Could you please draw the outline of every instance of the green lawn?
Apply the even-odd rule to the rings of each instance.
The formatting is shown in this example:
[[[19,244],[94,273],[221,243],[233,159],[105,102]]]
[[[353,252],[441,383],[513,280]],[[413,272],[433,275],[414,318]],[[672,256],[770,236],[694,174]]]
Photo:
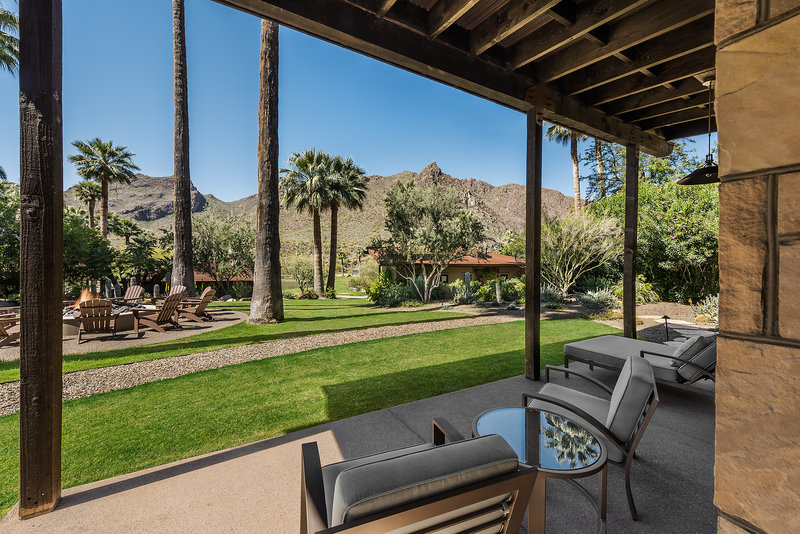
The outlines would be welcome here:
[[[351,278],[349,277],[336,276],[335,289],[337,295],[364,295],[364,292],[351,291],[348,287],[348,282]],[[294,279],[282,278],[282,288],[284,291],[289,290],[299,290],[299,285]]]
[[[68,372],[163,358],[260,342],[332,332],[336,332],[382,326],[455,319],[471,316],[459,313],[436,311],[398,311],[371,307],[367,301],[360,299],[338,299],[334,300],[284,300],[286,322],[276,325],[253,325],[242,323],[217,330],[166,342],[92,353],[65,355],[63,361],[63,372]],[[0,362],[0,383],[19,379],[19,361]],[[249,312],[249,302],[214,303],[213,307]]]
[[[282,434],[291,431],[524,373],[524,323],[520,321],[376,340],[309,351],[202,372],[63,403],[63,487],[68,487]],[[541,322],[542,364],[563,362],[563,343],[619,331],[613,328],[582,319]],[[0,417],[0,515],[17,500],[19,415]]]

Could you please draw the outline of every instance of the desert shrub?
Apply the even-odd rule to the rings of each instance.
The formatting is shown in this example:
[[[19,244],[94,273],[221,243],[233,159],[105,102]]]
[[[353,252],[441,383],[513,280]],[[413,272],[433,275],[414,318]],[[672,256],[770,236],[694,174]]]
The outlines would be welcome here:
[[[241,281],[235,281],[230,284],[230,289],[229,294],[234,298],[238,300],[241,299],[247,299],[252,298],[253,284]]]
[[[367,296],[372,303],[379,304],[389,289],[398,283],[390,276],[388,272],[383,272],[374,280],[366,290]]]
[[[637,277],[636,288],[636,302],[639,304],[655,303],[660,301],[659,295],[655,290],[653,285],[646,281],[643,275],[639,274]],[[613,292],[619,301],[623,298],[623,283],[621,279],[613,288]]]
[[[412,308],[419,307],[423,306],[423,303],[419,300],[405,300],[401,302],[400,301],[399,307],[407,307]]]
[[[462,283],[458,286],[454,284],[451,286],[453,297],[453,302],[456,304],[473,304],[478,300],[478,296],[468,288]]]
[[[598,289],[589,291],[583,294],[578,295],[578,302],[583,306],[587,308],[600,310],[611,309],[617,306],[617,299],[613,291],[609,289]]]
[[[691,308],[696,316],[698,321],[702,321],[703,319],[714,326],[718,326],[719,322],[719,295],[709,295]]]
[[[620,261],[610,261],[583,275],[577,280],[574,289],[575,291],[584,293],[590,290],[594,290],[602,288],[614,287],[619,283],[622,278],[622,271],[623,267]]]
[[[366,291],[378,277],[379,266],[375,258],[369,257],[366,261],[362,262],[358,269],[358,274],[352,277],[348,281],[348,288],[357,291]]]
[[[307,290],[309,291],[305,291],[300,294],[297,298],[301,300],[305,300],[307,299],[309,300],[318,299],[319,297],[315,290],[311,289]]]
[[[445,284],[439,284],[431,290],[431,300],[436,301],[445,300],[450,298],[450,292],[449,287]]]
[[[293,289],[283,290],[282,295],[284,299],[295,299],[299,297],[300,293],[298,290]]]
[[[563,295],[553,286],[547,283],[542,283],[540,291],[540,301],[542,302],[563,303],[565,299]]]
[[[311,257],[307,255],[296,254],[286,258],[282,258],[281,263],[281,267],[283,272],[295,279],[300,289],[301,294],[308,291],[313,282],[314,272],[313,263]]]
[[[372,284],[367,291],[367,297],[374,303],[386,307],[396,307],[405,301],[410,300],[418,299],[419,297],[411,282],[401,283],[394,280],[388,272],[382,272]]]
[[[502,298],[506,301],[516,301],[525,296],[525,284],[518,278],[512,278],[504,282],[501,290]]]
[[[327,299],[335,299],[337,298],[336,293],[334,288],[326,288],[324,291],[324,297]]]
[[[481,300],[485,302],[489,302],[494,301],[496,297],[494,284],[494,280],[481,284],[476,292],[477,297]]]

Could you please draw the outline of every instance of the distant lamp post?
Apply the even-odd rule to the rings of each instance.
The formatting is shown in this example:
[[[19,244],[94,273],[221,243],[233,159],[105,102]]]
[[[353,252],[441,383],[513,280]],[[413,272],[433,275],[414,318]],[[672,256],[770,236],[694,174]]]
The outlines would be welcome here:
[[[669,332],[668,321],[670,317],[665,315],[661,317],[664,321],[665,333],[666,337],[666,341],[669,341]]]

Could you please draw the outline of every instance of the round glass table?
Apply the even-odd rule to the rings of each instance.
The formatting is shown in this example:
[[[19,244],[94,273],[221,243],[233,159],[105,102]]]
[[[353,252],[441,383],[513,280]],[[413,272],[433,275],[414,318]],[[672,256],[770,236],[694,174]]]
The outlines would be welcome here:
[[[599,436],[591,430],[563,415],[532,408],[499,408],[486,411],[474,419],[472,432],[474,437],[495,434],[501,435],[516,452],[521,463],[538,468],[540,472],[532,496],[528,512],[529,524],[528,531],[532,534],[545,534],[545,519],[546,479],[551,478],[560,478],[573,485],[586,497],[597,512],[598,520],[598,532],[606,532],[606,519],[607,451]],[[576,479],[591,476],[600,472],[599,503]]]

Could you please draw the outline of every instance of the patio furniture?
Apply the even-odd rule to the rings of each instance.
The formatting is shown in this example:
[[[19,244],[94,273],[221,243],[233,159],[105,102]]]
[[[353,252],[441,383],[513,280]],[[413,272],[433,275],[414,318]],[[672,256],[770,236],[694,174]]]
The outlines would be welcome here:
[[[157,304],[157,300],[164,300],[168,297],[177,294],[182,294],[186,291],[186,287],[180,284],[171,286],[170,290],[166,296],[156,297],[155,296],[151,299],[153,304]]]
[[[655,343],[612,335],[608,335],[564,345],[564,367],[568,367],[571,360],[587,363],[591,369],[595,366],[615,370],[622,369],[628,355],[641,356],[651,364],[656,381],[663,384],[685,388],[702,379],[708,379],[715,381],[716,353],[716,335],[710,334],[687,339],[678,346]]]
[[[143,324],[152,328],[159,332],[164,333],[163,325],[170,324],[174,326],[178,326],[178,309],[182,300],[182,294],[177,292],[166,298],[163,305],[152,310],[143,309],[135,310],[134,319],[135,323],[134,330],[138,333],[139,325]]]
[[[625,485],[631,515],[634,520],[638,518],[630,486],[630,469],[638,445],[658,403],[658,395],[652,367],[646,359],[628,355],[613,390],[598,380],[566,368],[548,365],[545,369],[545,384],[536,395],[523,394],[523,405],[566,416],[588,427],[589,425],[599,432],[608,451],[608,461],[625,467]],[[596,385],[610,395],[610,401],[566,387],[548,382],[552,371],[574,374]]]
[[[20,327],[19,323],[20,319],[18,316],[11,314],[4,314],[0,319],[0,347],[6,346],[18,340],[20,336]]]
[[[418,445],[321,466],[316,442],[302,444],[301,505],[301,534],[342,532],[359,533],[388,532],[396,533],[429,532],[465,533],[470,532],[518,532],[538,474],[536,469],[520,464],[515,452],[501,436],[493,435],[466,440],[447,423],[441,420],[434,422],[434,443]]]
[[[137,304],[141,301],[144,289],[142,286],[136,285],[130,285],[127,289],[123,297],[119,299],[114,299],[114,303],[128,306]]]
[[[201,323],[205,320],[213,320],[213,318],[210,314],[206,312],[206,308],[213,298],[216,292],[215,290],[208,286],[203,292],[200,299],[192,299],[188,301],[189,306],[177,309],[179,318],[184,317],[190,320]]]
[[[77,317],[80,323],[78,330],[78,344],[81,343],[83,334],[99,334],[110,333],[113,338],[116,334],[116,320],[119,314],[114,312],[112,302],[105,299],[92,299],[80,302]]]
[[[594,508],[597,515],[597,532],[602,533],[606,532],[607,451],[599,433],[571,418],[535,408],[515,407],[488,410],[474,419],[472,430],[473,436],[499,434],[512,446],[522,463],[538,468],[539,472],[531,503],[531,509],[545,511],[546,481],[550,478],[562,479],[580,491]],[[528,534],[545,534],[546,513],[529,514]],[[576,479],[592,476],[599,473],[599,503]]]

